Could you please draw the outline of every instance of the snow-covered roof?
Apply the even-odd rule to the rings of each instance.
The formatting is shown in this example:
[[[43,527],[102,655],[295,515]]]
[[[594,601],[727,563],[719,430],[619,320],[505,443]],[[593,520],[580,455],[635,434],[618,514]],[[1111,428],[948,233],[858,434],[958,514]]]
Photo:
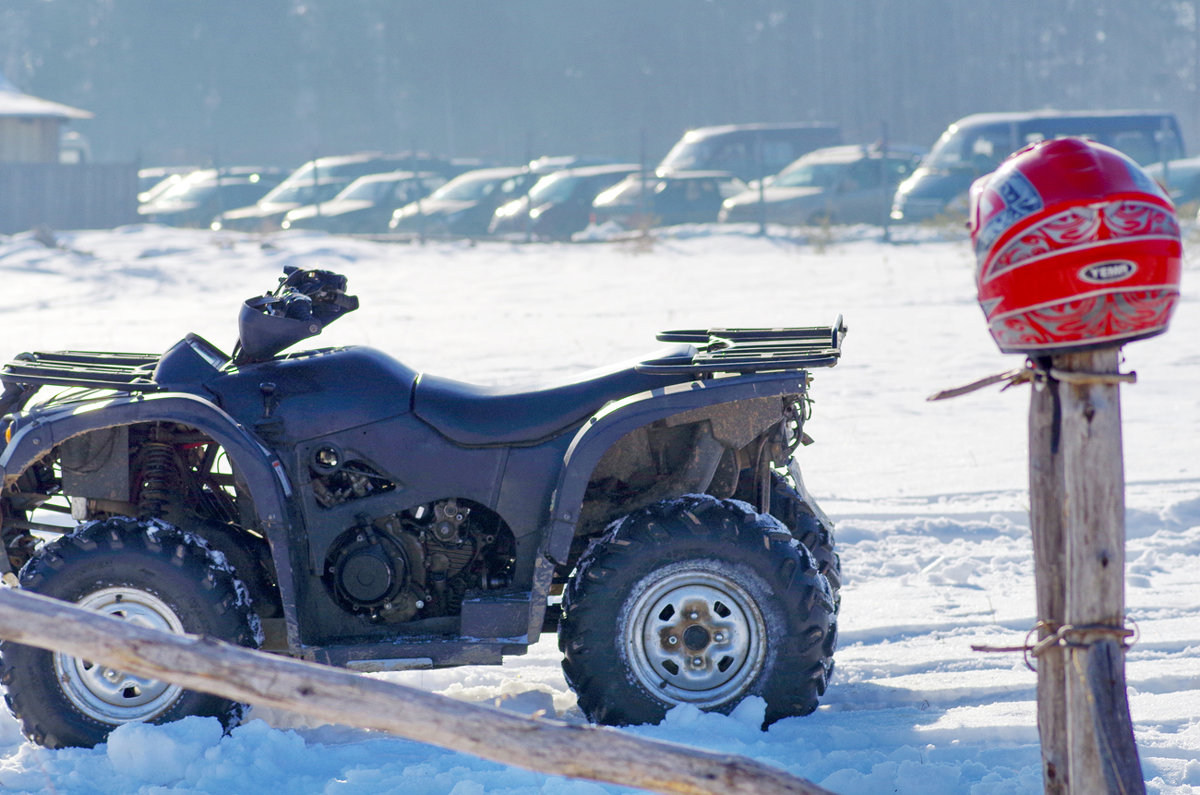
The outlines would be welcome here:
[[[93,117],[92,113],[66,105],[42,99],[21,92],[0,72],[0,117],[16,117],[72,119],[89,119]]]

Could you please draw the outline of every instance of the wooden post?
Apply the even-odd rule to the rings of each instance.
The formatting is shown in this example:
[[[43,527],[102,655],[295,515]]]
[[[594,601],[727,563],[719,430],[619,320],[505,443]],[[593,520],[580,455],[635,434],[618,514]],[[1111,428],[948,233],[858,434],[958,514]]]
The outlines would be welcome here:
[[[0,587],[0,638],[92,660],[114,668],[242,702],[277,707],[330,722],[376,730],[552,775],[588,779],[657,792],[691,795],[833,795],[828,790],[778,769],[743,757],[707,752],[639,737],[615,730],[519,716],[489,707],[478,706],[342,670],[256,651],[205,638],[165,633],[145,628],[26,591]]]
[[[1118,374],[1119,348],[1113,347],[1054,356],[1054,364],[1072,383],[1060,383],[1061,411],[1061,437],[1066,508],[1066,592],[1064,622],[1068,629],[1064,634],[1068,658],[1066,678],[1066,717],[1069,760],[1067,778],[1071,793],[1145,793],[1144,781],[1137,754],[1125,689],[1124,658],[1120,633],[1124,627],[1124,487],[1119,388],[1115,379],[1096,381],[1069,378],[1070,373]]]
[[[1064,621],[1066,596],[1065,569],[1066,542],[1064,533],[1065,507],[1063,457],[1061,450],[1058,383],[1054,381],[1034,381],[1029,420],[1030,520],[1036,576],[1036,596],[1039,624],[1038,640],[1043,641],[1056,633]],[[1064,651],[1059,646],[1049,646],[1037,659],[1038,728],[1041,743],[1044,792],[1048,795],[1066,795],[1068,788],[1065,663]]]

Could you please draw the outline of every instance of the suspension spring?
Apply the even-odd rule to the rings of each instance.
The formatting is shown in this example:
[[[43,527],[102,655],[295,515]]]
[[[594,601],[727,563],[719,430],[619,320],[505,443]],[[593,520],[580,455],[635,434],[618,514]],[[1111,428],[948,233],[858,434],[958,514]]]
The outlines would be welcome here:
[[[178,493],[180,480],[179,472],[180,466],[174,446],[164,442],[146,441],[141,448],[141,464],[139,481],[140,485],[137,502],[140,518],[153,518],[162,517],[166,507]]]

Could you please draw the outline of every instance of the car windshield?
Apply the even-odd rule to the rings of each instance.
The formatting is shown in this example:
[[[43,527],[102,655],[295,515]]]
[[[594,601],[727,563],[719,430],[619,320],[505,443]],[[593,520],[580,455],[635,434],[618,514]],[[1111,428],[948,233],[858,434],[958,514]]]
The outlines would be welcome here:
[[[466,174],[455,178],[431,194],[431,198],[458,201],[478,201],[490,195],[505,178],[491,175],[472,175]]]
[[[532,205],[564,201],[569,199],[580,181],[581,177],[564,172],[559,172],[545,177],[538,181],[530,191],[529,195]]]
[[[354,200],[363,200],[373,202],[378,202],[392,195],[399,179],[358,179],[338,194],[337,199]]]
[[[954,125],[944,132],[932,149],[925,164],[933,168],[944,169],[971,168],[980,173],[989,173],[1013,150],[1012,133],[1007,125],[996,125],[988,127],[961,129]]]
[[[277,186],[259,200],[261,204],[276,203],[284,203],[309,204],[319,201],[323,201],[333,197],[344,186],[339,182],[315,185],[311,183],[295,183],[289,184],[285,182]]]
[[[672,148],[660,163],[658,168],[664,171],[682,171],[692,169],[698,165],[707,162],[711,157],[713,146],[711,141],[702,140],[688,140],[686,136]]]
[[[612,187],[608,188],[597,195],[595,201],[596,205],[625,204],[637,201],[641,195],[644,185],[648,186],[649,191],[653,191],[660,181],[654,178],[647,178],[640,175],[631,175]]]
[[[172,185],[155,199],[155,203],[171,203],[198,202],[202,201],[217,190],[217,182],[213,179],[212,172],[199,179],[183,179]]]
[[[219,191],[216,182],[189,185],[186,190],[176,191],[174,190],[156,200],[157,205],[203,203]]]
[[[371,159],[353,159],[345,161],[327,161],[315,163],[310,160],[287,177],[287,182],[314,181],[314,176],[319,180],[338,177],[345,179],[404,168],[392,158],[375,158]]]
[[[770,184],[774,187],[811,187],[829,189],[835,187],[842,176],[846,174],[848,164],[836,162],[805,162],[801,161],[786,169],[777,176]]]

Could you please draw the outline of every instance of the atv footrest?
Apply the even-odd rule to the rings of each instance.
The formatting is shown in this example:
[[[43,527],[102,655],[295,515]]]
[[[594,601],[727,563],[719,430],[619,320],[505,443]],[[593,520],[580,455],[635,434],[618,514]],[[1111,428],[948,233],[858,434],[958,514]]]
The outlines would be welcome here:
[[[159,387],[153,380],[153,372],[160,358],[160,354],[89,352],[85,351],[26,352],[0,368],[0,380],[7,384],[43,386],[48,385],[113,389],[128,391],[153,391]]]
[[[696,349],[692,355],[662,358],[639,363],[636,368],[643,373],[668,374],[689,371],[697,373],[747,373],[835,366],[841,356],[841,341],[847,329],[840,314],[834,324],[828,327],[742,328],[717,328],[705,330],[676,330],[659,333],[659,341],[691,343]]]

